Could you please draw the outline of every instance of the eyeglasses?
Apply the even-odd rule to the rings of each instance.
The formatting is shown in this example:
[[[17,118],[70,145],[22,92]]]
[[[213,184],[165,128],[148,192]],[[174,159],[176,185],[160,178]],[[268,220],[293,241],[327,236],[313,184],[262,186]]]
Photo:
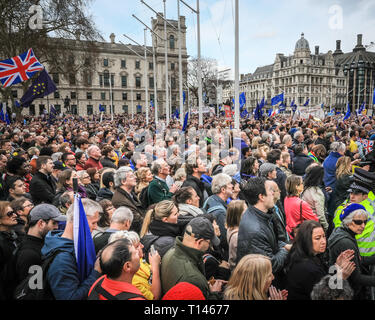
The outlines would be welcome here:
[[[5,214],[9,217],[11,217],[15,214],[16,214],[14,211],[10,211]]]
[[[360,225],[365,224],[366,225],[368,221],[369,220],[352,220],[354,224],[355,222],[356,225]]]
[[[22,208],[33,207],[35,206],[31,203],[27,205]]]
[[[82,179],[86,179],[91,177],[90,176],[83,176]]]

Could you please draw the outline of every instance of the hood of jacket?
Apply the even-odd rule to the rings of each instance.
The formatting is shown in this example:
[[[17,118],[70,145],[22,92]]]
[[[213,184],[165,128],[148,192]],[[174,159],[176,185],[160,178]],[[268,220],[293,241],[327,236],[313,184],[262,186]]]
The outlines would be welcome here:
[[[74,255],[74,244],[73,240],[61,237],[64,231],[58,230],[53,230],[48,233],[45,238],[44,245],[41,251],[43,257],[44,256],[48,256],[50,255],[57,250],[68,252]]]
[[[345,226],[341,226],[335,229],[334,229],[328,241],[328,247],[329,249],[336,245],[338,242],[345,238],[350,240],[351,241],[357,246],[357,242],[355,237],[355,233],[346,227]]]
[[[160,220],[153,220],[150,224],[149,230],[153,235],[158,236],[168,236],[175,237],[180,235],[180,228],[178,224],[176,224],[164,222]]]

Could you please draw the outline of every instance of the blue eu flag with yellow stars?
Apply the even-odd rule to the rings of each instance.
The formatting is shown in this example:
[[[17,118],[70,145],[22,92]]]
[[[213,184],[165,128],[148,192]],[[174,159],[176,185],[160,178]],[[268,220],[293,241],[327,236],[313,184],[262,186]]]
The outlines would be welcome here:
[[[21,99],[21,103],[23,107],[28,106],[33,102],[34,99],[41,98],[57,90],[56,86],[52,79],[50,77],[45,69],[43,69],[40,73],[38,77],[34,80],[32,84],[26,92]]]

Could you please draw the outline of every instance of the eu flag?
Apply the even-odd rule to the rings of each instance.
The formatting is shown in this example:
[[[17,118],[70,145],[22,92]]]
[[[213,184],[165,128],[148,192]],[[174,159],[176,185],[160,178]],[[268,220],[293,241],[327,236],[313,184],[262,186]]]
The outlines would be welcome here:
[[[189,112],[186,112],[183,125],[182,131],[185,132],[187,127],[188,122]]]
[[[183,104],[185,104],[186,98],[186,93],[187,92],[183,91]]]
[[[79,276],[81,282],[85,280],[91,273],[94,267],[96,259],[96,255],[94,245],[89,226],[87,220],[85,211],[82,202],[81,198],[77,193],[74,199],[74,206],[73,229],[73,237],[76,259]]]
[[[343,119],[343,121],[348,120],[346,119],[350,118],[351,114],[351,111],[349,101],[347,107],[347,112]]]
[[[279,102],[283,102],[284,100],[284,93],[280,93],[282,94],[276,96],[271,99],[271,106],[273,106],[279,103]]]
[[[100,104],[99,105],[99,112],[104,112],[105,111],[105,107]]]
[[[45,69],[43,69],[40,73],[38,77],[34,80],[32,84],[26,92],[21,99],[21,104],[24,106],[29,106],[32,102],[34,99],[41,98],[57,90],[56,86],[52,79],[50,77]]]
[[[0,118],[1,121],[5,122],[5,115],[3,111],[3,103],[1,103]]]
[[[374,88],[373,101],[373,105],[375,105],[375,88]]]
[[[308,106],[310,101],[310,98],[308,98],[304,105],[304,106]]]

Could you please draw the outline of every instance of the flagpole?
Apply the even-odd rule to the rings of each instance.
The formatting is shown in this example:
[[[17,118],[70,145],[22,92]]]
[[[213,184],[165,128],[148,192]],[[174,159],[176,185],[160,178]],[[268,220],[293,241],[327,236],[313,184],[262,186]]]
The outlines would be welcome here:
[[[239,0],[235,0],[235,107],[235,118],[234,125],[235,129],[239,129],[240,125],[239,116],[239,107],[240,109],[239,100]]]
[[[178,32],[179,60],[179,80],[180,108],[180,124],[183,125],[183,120],[182,118],[184,105],[183,102],[183,96],[182,67],[182,50],[181,45],[182,47],[182,41],[180,15],[180,0],[177,0],[177,10],[178,16],[177,14],[178,22]]]
[[[112,87],[111,74],[109,75],[110,91],[110,101],[111,105],[110,107],[111,117],[111,121],[113,121],[113,102],[112,91]]]
[[[147,30],[145,27],[144,32],[144,53],[145,59],[144,74],[145,80],[144,78],[145,86],[145,96],[146,120],[146,125],[150,124],[149,123],[149,113],[148,94],[148,86],[147,69],[146,71],[147,65],[147,47],[146,49],[147,41],[146,37],[147,35]]]

